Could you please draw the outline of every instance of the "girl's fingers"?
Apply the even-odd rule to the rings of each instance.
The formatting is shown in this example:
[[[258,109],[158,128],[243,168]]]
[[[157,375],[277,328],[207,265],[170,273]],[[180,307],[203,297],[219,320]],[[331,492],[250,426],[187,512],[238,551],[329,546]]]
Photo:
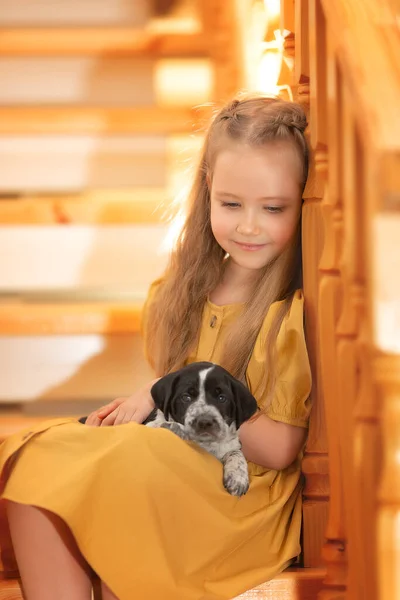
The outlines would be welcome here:
[[[128,415],[128,413],[124,410],[120,409],[114,421],[114,426],[129,422]]]
[[[117,408],[121,405],[120,404],[126,400],[126,398],[117,398],[108,404],[103,407],[102,407],[96,411],[97,415],[100,419],[104,419],[106,417]]]
[[[87,417],[86,422],[85,424],[89,426],[99,426],[101,423],[101,419],[99,419],[97,412],[98,411],[94,411]]]
[[[105,417],[105,418],[101,420],[101,424],[100,425],[101,427],[105,426],[109,426],[114,425],[114,423],[119,411],[119,408],[116,408],[115,410]]]

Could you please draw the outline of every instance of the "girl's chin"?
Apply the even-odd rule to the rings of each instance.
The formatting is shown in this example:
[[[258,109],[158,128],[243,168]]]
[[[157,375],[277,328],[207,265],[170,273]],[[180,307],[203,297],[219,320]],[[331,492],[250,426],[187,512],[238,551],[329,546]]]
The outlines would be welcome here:
[[[238,258],[234,256],[230,255],[229,256],[227,263],[232,269],[237,270],[245,271],[251,273],[257,272],[261,269],[265,268],[274,259],[270,257],[262,259],[255,260],[255,258],[246,260],[245,261],[242,257]]]

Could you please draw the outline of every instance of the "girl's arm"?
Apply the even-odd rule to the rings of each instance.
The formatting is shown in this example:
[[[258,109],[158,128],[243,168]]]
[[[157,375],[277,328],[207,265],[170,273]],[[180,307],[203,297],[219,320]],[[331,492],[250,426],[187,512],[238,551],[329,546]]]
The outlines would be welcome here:
[[[243,452],[247,460],[273,470],[281,470],[289,466],[296,458],[305,442],[307,434],[307,429],[275,421],[261,413],[256,419],[245,422],[239,429],[239,434]]]

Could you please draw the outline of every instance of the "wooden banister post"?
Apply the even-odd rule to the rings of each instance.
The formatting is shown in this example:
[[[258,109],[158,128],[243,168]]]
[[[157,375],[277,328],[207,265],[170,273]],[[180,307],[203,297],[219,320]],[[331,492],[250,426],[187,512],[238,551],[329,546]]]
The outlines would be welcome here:
[[[325,533],[328,510],[329,485],[327,448],[324,407],[322,394],[319,357],[318,312],[319,277],[318,266],[323,246],[323,234],[321,202],[326,171],[326,144],[323,140],[312,144],[316,159],[312,162],[307,187],[303,194],[304,202],[302,226],[306,333],[310,361],[313,377],[312,399],[313,407],[307,445],[303,463],[303,471],[305,478],[303,509],[303,558],[305,567],[317,567],[323,564],[321,554]],[[300,103],[309,117],[310,111],[310,66],[308,44],[309,35],[308,2],[302,0],[295,3],[294,16],[287,6],[282,12],[284,18],[281,27],[285,30],[284,53],[290,58],[295,57],[292,86],[294,99]],[[309,138],[313,136],[312,123],[307,133]],[[291,31],[294,25],[295,31]]]

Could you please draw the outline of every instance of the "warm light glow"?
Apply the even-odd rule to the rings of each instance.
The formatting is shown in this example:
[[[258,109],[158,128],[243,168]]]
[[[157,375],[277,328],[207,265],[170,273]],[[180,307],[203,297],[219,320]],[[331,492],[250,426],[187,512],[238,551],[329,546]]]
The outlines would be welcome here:
[[[397,275],[400,271],[400,243],[399,239],[400,223],[400,215],[396,215],[383,213],[376,216],[374,220],[374,250],[373,254],[374,262],[373,284],[374,294],[374,324],[376,345],[383,351],[393,353],[400,354],[400,279]]]
[[[156,104],[160,106],[188,106],[197,105],[208,102],[212,95],[211,91],[214,85],[212,68],[209,60],[197,59],[165,59],[157,61],[154,70],[154,83],[156,98]]]
[[[281,56],[279,52],[275,50],[272,50],[265,53],[262,57],[259,65],[258,74],[257,89],[263,93],[276,95],[279,91],[279,87],[277,86],[281,65]]]
[[[185,222],[186,217],[185,208],[185,204],[188,191],[187,188],[180,193],[174,201],[174,204],[177,208],[177,214],[173,218],[168,228],[167,232],[160,245],[160,254],[168,254],[174,249],[176,242]]]
[[[274,40],[261,44],[264,51],[259,64],[257,80],[257,89],[264,93],[276,95],[279,93],[280,88],[278,85],[278,81],[282,65],[283,47],[283,38],[280,30],[274,30]]]
[[[267,12],[269,18],[275,18],[279,15],[280,11],[280,0],[264,0],[265,9]]]

